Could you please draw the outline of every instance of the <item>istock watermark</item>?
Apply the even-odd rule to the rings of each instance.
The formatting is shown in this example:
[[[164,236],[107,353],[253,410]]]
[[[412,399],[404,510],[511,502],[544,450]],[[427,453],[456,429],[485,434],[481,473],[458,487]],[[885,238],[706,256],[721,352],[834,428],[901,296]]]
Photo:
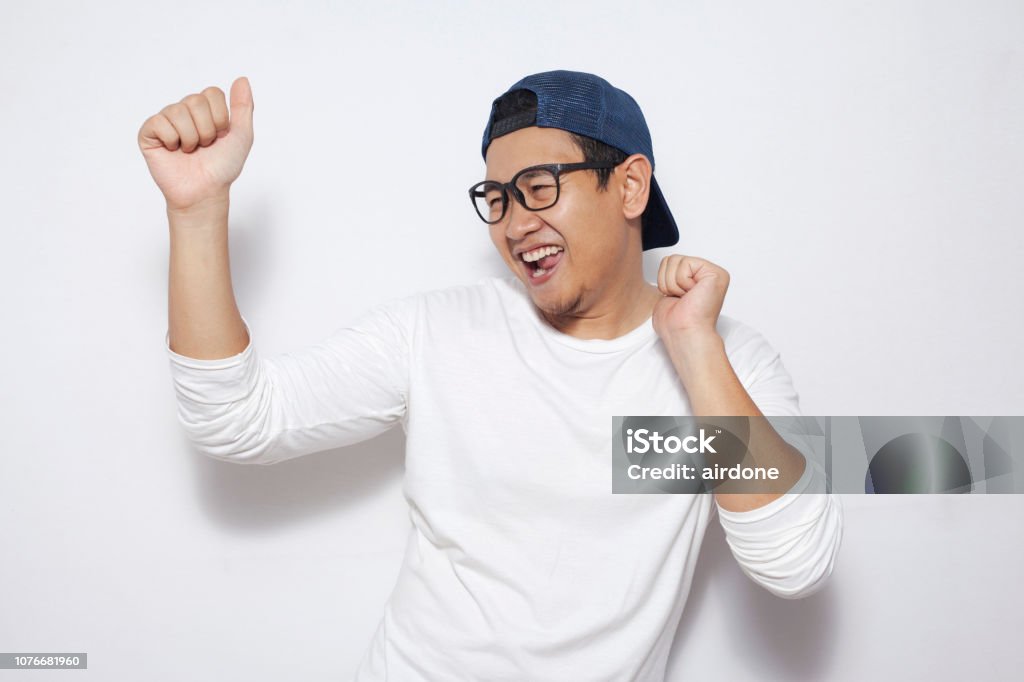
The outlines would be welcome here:
[[[715,435],[707,436],[704,429],[699,429],[699,435],[693,435],[682,438],[674,435],[664,437],[656,431],[652,432],[648,429],[627,429],[627,452],[644,454],[653,448],[653,452],[664,453],[677,453],[681,451],[689,453],[716,453],[711,444],[714,439]],[[697,443],[696,447],[693,443]]]
[[[734,480],[777,480],[780,476],[779,469],[775,467],[743,466],[738,463],[725,468],[716,463],[699,467],[694,464],[676,462],[664,467],[643,466],[639,463],[629,464],[627,474],[632,481],[645,479],[717,481]],[[663,435],[659,432],[644,428],[635,429],[629,428],[626,432],[626,452],[631,455],[684,453],[697,455],[718,454],[713,445],[715,438],[723,433],[723,429],[715,428],[713,434],[700,427],[697,434],[684,436],[676,435]]]
[[[612,417],[612,493],[818,493],[902,494],[919,493],[1024,494],[1024,416],[764,417],[618,416]]]

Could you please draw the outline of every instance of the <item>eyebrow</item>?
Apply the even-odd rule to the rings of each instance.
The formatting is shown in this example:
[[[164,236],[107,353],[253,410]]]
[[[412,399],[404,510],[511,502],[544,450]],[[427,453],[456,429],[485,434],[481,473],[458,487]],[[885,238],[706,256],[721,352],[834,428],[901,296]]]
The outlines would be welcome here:
[[[537,169],[532,171],[531,171],[520,176],[520,178],[531,179],[529,178],[549,172],[541,169]]]
[[[539,166],[551,166],[558,165],[558,162],[550,162],[546,163],[534,164],[527,166],[513,174],[513,177],[526,168],[533,168]],[[538,168],[532,172],[524,174],[522,177],[528,178],[543,171]],[[500,184],[504,184],[503,182],[489,178],[485,178],[484,182],[492,182]]]

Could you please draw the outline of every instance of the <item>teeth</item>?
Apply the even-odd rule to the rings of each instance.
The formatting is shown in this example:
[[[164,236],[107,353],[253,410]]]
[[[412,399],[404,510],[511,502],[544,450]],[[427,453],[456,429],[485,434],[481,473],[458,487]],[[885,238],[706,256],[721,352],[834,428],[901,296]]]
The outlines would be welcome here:
[[[534,262],[546,256],[562,251],[563,249],[557,246],[546,246],[521,254],[522,259],[526,262]]]
[[[547,270],[546,270],[542,268],[537,268],[536,270],[531,273],[531,276],[536,278],[546,274]]]

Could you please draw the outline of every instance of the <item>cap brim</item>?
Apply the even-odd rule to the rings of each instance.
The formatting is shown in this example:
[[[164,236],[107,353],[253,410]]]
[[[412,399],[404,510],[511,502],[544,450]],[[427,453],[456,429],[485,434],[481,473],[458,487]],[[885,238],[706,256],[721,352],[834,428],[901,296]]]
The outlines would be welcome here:
[[[652,175],[650,192],[647,206],[642,216],[642,249],[646,250],[675,245],[679,239],[679,232],[677,226],[656,178]]]

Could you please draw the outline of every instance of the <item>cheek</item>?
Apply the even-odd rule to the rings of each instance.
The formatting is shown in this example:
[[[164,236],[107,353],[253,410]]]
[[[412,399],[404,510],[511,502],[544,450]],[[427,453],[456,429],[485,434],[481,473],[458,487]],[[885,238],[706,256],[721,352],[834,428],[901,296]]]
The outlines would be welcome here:
[[[590,266],[601,264],[607,261],[615,261],[622,245],[617,242],[616,226],[609,218],[608,209],[598,204],[591,204],[588,211],[577,210],[557,220],[552,216],[552,226],[558,230],[568,245],[572,261],[577,264]]]

